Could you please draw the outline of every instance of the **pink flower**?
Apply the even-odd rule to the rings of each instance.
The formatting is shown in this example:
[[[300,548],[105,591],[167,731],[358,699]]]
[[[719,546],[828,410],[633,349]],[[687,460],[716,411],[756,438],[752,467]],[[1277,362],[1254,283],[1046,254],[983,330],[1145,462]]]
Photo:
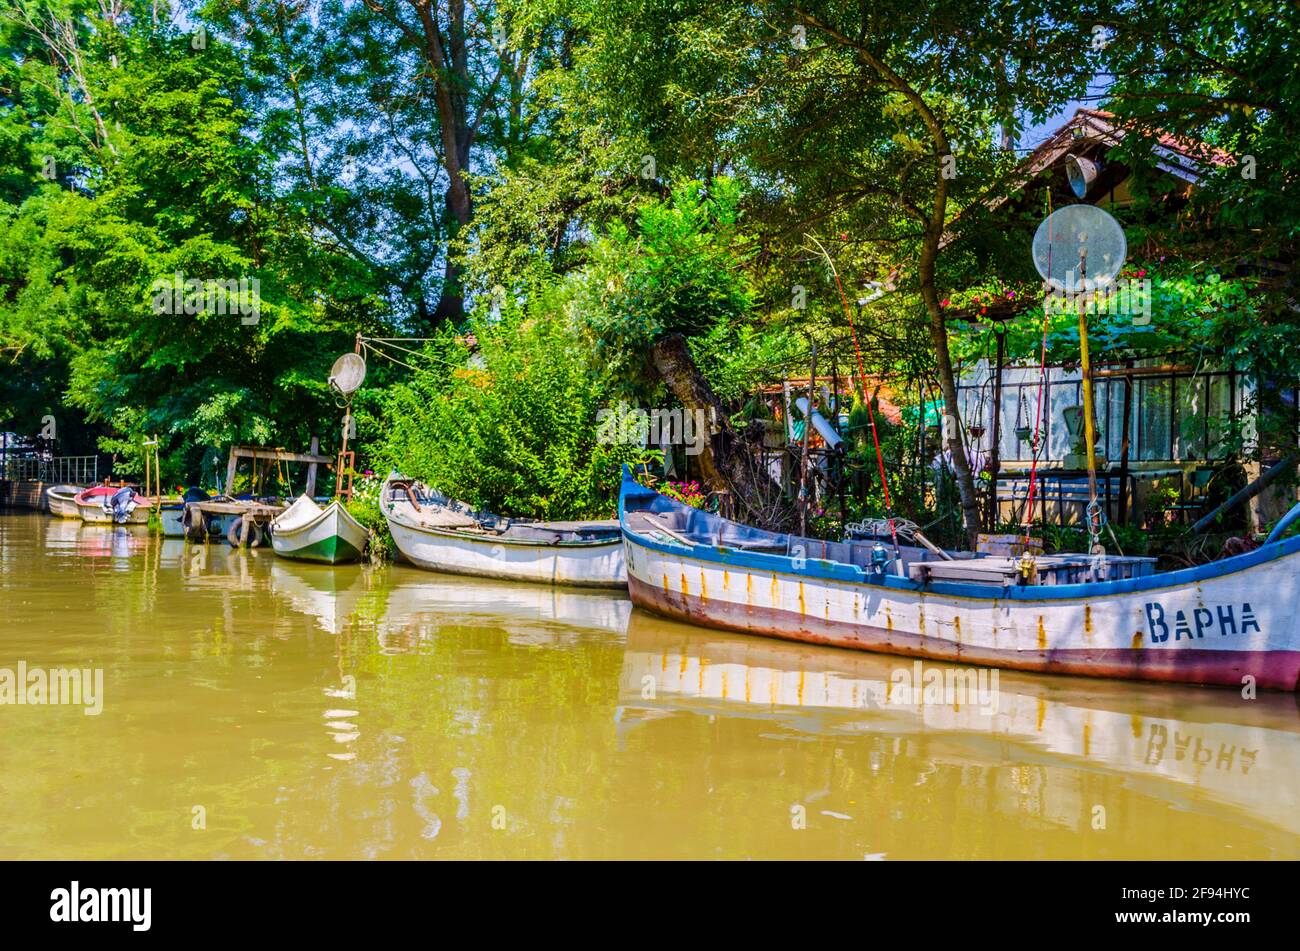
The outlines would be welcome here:
[[[941,306],[946,307],[950,306],[950,299],[945,299],[941,302]]]
[[[1146,275],[1146,269],[1142,269],[1137,272],[1137,278],[1144,278]]]

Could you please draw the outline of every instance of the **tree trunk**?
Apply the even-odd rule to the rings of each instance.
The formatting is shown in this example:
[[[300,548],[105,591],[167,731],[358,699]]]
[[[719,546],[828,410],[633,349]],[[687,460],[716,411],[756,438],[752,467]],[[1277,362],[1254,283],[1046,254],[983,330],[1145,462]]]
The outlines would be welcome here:
[[[686,410],[703,412],[710,437],[704,440],[698,460],[701,472],[712,489],[727,491],[745,520],[764,528],[781,529],[783,524],[780,488],[756,461],[751,446],[732,426],[720,402],[696,366],[684,337],[679,334],[670,334],[657,339],[651,347],[652,362],[661,379]]]
[[[467,95],[471,82],[464,0],[453,0],[448,5],[447,31],[445,37],[437,18],[437,6],[412,0],[423,30],[424,55],[435,76],[434,103],[437,113],[443,165],[449,182],[445,197],[443,224],[446,237],[444,248],[445,261],[443,285],[434,317],[435,325],[448,321],[459,321],[464,313],[463,294],[460,284],[462,269],[454,258],[453,244],[460,231],[470,223],[473,214],[472,199],[466,179],[476,127],[470,123]]]

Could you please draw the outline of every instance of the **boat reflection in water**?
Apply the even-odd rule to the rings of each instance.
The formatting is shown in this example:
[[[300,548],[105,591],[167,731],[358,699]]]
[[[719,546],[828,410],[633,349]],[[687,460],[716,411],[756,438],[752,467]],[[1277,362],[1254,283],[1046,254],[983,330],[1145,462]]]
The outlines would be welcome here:
[[[371,589],[364,569],[355,568],[340,570],[328,564],[288,561],[282,558],[272,558],[269,562],[270,584],[272,591],[299,613],[311,616],[319,628],[328,634],[343,634],[358,615],[364,597]]]
[[[48,553],[63,555],[76,554],[83,523],[78,520],[64,519],[40,519],[38,524],[42,539],[43,546]]]
[[[1295,696],[1262,692],[1251,701],[1232,689],[1147,685],[976,668],[780,642],[696,628],[637,612],[631,618],[620,685],[620,728],[624,741],[641,725],[681,711],[720,717],[765,718],[796,734],[888,737],[888,744],[872,744],[871,769],[877,770],[883,757],[921,758],[962,768],[973,782],[971,751],[984,744],[990,770],[1031,766],[1036,776],[1013,775],[1012,785],[1029,786],[1061,824],[1086,830],[1095,814],[1079,776],[1104,770],[1130,787],[1183,808],[1234,808],[1293,837],[1300,834],[1300,717]],[[1300,855],[1300,838],[1277,843],[1291,858]]]
[[[577,588],[556,587],[451,575],[396,566],[380,624],[379,641],[384,652],[397,653],[415,650],[444,624],[472,625],[477,624],[506,630],[508,643],[518,646],[563,646],[593,634],[621,635],[626,629],[633,605],[625,595]]]
[[[137,526],[80,523],[65,523],[61,521],[55,524],[62,528],[69,524],[80,529],[76,539],[76,553],[79,557],[97,559],[104,558],[125,559],[142,554],[149,548],[153,539],[146,528]]]
[[[562,646],[595,631],[619,636],[626,628],[632,605],[626,597],[599,592],[448,575],[395,565],[383,569],[341,568],[275,559],[268,564],[271,590],[299,613],[311,616],[319,628],[332,635],[372,629],[382,653],[405,653],[418,650],[448,624],[505,629],[508,642],[517,646]]]

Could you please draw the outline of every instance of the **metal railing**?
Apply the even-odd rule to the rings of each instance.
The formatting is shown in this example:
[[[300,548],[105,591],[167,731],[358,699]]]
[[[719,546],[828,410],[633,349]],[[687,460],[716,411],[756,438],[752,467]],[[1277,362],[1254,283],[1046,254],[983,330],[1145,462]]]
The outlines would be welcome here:
[[[94,455],[54,457],[45,461],[35,457],[3,457],[3,464],[0,468],[0,478],[11,481],[35,481],[49,483],[64,483],[84,485],[92,485],[98,482],[98,457]]]

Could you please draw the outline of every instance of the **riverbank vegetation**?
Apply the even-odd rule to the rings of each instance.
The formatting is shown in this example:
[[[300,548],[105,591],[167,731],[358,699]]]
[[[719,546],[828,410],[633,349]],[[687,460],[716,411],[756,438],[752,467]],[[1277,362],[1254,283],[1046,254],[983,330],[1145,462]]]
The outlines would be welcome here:
[[[990,198],[1018,188],[1019,137],[1106,79],[1103,108],[1134,131],[1115,152],[1135,168],[1129,267],[1154,277],[1151,323],[1099,319],[1094,354],[1177,348],[1269,381],[1256,398],[1275,432],[1233,443],[1240,459],[1295,441],[1284,401],[1300,382],[1293,247],[1300,217],[1294,142],[1300,86],[1292,6],[1233,2],[1084,4],[790,2],[679,4],[591,0],[283,2],[223,0],[172,5],[137,0],[0,0],[0,429],[34,433],[53,416],[61,452],[104,452],[120,475],[139,475],[145,438],[160,435],[164,483],[210,482],[231,442],[305,448],[313,434],[333,453],[338,412],[326,382],[329,364],[361,335],[418,340],[394,360],[373,359],[356,405],[358,470],[401,468],[468,500],[512,514],[559,518],[610,513],[621,463],[648,462],[645,449],[599,439],[597,414],[618,403],[705,412],[713,428],[691,473],[730,498],[738,518],[772,526],[792,518],[789,492],[752,461],[758,393],[817,367],[858,383],[849,496],[825,530],[885,509],[863,410],[886,392],[912,414],[881,432],[895,510],[958,544],[989,523],[962,427],[917,438],[930,400],[957,406],[958,366],[989,355],[991,336],[979,319],[995,298],[1007,313],[1007,360],[1077,359],[1073,314],[1044,318],[1026,245],[1046,207],[1001,215]],[[1203,184],[1171,220],[1142,144],[1166,136],[1205,145]],[[927,493],[924,467],[946,449],[950,480]]]

